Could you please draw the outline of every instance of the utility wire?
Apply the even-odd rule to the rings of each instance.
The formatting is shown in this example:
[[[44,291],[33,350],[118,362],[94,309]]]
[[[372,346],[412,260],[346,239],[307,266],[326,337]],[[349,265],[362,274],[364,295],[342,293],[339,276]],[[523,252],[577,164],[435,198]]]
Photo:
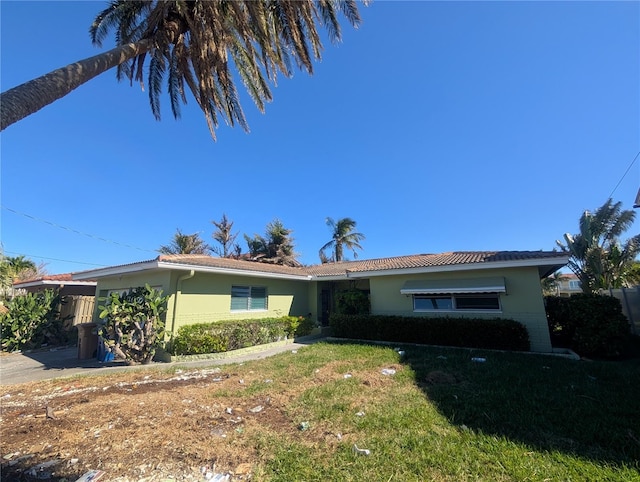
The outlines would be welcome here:
[[[0,205],[1,208],[18,215],[26,217],[35,221],[44,223],[52,226],[61,229],[91,238],[93,239],[120,246],[145,252],[151,252],[156,253],[157,251],[146,249],[115,241],[80,231],[75,229],[60,225],[44,219],[36,217],[26,213],[15,210],[4,205]]]
[[[622,182],[630,170],[633,165],[636,161],[640,155],[640,151],[638,151],[638,152],[619,181],[614,188],[610,195],[608,199],[612,199],[614,193]]]
[[[76,261],[54,258],[40,256],[29,254],[10,251],[4,251],[5,253],[33,258],[40,259],[70,263],[86,265],[101,267],[105,267],[108,265],[92,263]]]

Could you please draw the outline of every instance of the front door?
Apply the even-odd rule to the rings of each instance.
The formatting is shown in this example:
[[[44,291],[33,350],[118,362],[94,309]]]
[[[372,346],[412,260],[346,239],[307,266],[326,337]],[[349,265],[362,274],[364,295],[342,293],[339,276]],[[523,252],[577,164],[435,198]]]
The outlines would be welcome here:
[[[330,290],[328,289],[322,289],[321,294],[321,315],[320,319],[322,326],[328,326],[329,322],[329,319],[331,303]]]

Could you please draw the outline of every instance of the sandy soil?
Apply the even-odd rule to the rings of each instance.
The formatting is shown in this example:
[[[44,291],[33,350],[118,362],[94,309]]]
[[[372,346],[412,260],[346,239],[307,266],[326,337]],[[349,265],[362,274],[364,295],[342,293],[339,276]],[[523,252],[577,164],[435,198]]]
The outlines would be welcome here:
[[[317,422],[312,430],[302,430],[292,407],[304,391],[344,377],[345,369],[354,370],[362,384],[361,398],[365,399],[375,392],[385,393],[392,381],[391,377],[381,374],[381,367],[372,370],[358,369],[349,362],[336,360],[325,364],[309,377],[297,377],[296,383],[289,382],[293,373],[279,372],[282,379],[270,380],[247,364],[177,370],[173,373],[156,370],[123,372],[100,376],[49,380],[2,387],[0,393],[0,456],[2,481],[39,480],[74,482],[90,470],[102,470],[105,474],[99,481],[131,482],[176,480],[181,481],[205,481],[217,474],[229,475],[229,480],[260,480],[260,470],[269,454],[269,441],[284,439],[322,449],[327,456],[341,443],[351,443],[350,434],[333,434],[330,427]],[[362,401],[354,399],[354,413]],[[402,370],[402,365],[392,365],[391,370]]]
[[[1,481],[31,480],[74,481],[91,469],[103,470],[106,474],[101,480],[129,481],[174,479],[181,480],[205,480],[208,472],[229,474],[231,480],[245,480],[251,477],[252,463],[258,455],[243,443],[242,434],[260,429],[292,432],[293,422],[287,417],[282,400],[275,396],[233,396],[253,381],[219,368],[178,372],[174,374],[152,373],[131,373],[107,377],[97,377],[26,384],[6,387],[0,395],[2,404],[0,438],[2,470]]]

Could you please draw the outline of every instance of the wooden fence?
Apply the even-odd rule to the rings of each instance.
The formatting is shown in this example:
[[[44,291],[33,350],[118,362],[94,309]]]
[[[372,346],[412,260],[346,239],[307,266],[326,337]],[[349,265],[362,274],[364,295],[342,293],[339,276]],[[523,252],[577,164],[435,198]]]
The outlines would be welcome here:
[[[69,328],[81,323],[88,323],[92,321],[95,301],[95,296],[71,295],[65,296],[65,302],[62,304],[60,316],[64,318],[68,316],[72,316],[67,325]]]

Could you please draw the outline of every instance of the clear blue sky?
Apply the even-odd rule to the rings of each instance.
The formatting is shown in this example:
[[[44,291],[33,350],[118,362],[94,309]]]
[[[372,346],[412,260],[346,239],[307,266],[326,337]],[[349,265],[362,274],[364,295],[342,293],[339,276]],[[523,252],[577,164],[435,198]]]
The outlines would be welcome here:
[[[281,78],[264,116],[246,98],[243,104],[252,132],[222,126],[212,142],[203,117],[192,100],[176,122],[165,97],[161,123],[152,118],[146,91],[115,79],[115,72],[107,72],[53,104],[1,132],[1,237],[6,255],[23,254],[37,262],[46,262],[49,273],[76,271],[155,258],[159,246],[170,241],[177,228],[211,241],[212,221],[226,213],[240,234],[263,233],[267,223],[277,217],[293,232],[302,263],[318,263],[318,249],[331,237],[324,218],[352,217],[366,236],[360,258],[465,250],[550,250],[565,232],[577,232],[580,213],[600,207],[610,195],[631,210],[640,182],[640,159],[631,164],[640,149],[640,2],[396,2],[378,1],[361,8],[363,23],[358,31],[344,25],[344,42],[335,46],[328,43],[312,77],[299,71],[292,79]],[[90,41],[87,28],[106,2],[1,2],[1,82],[3,91],[49,71],[100,52]],[[639,231],[640,219],[628,235]]]

